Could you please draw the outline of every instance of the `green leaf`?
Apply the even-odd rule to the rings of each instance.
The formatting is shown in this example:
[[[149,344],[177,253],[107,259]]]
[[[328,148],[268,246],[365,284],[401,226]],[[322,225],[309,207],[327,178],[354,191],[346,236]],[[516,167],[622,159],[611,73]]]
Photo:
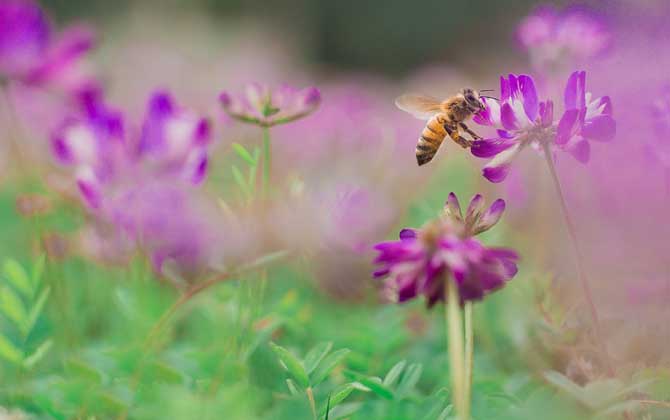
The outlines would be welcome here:
[[[101,384],[105,377],[105,376],[101,370],[81,359],[75,358],[70,358],[65,361],[65,367],[69,375],[76,376],[80,379],[82,379],[88,382],[93,382],[97,384]]]
[[[453,409],[453,405],[450,404],[443,410],[437,419],[438,420],[448,420],[451,413]]]
[[[311,374],[318,365],[329,352],[332,348],[332,342],[324,342],[318,344],[311,349],[307,354],[304,360],[305,369],[308,374]]]
[[[28,334],[33,328],[43,310],[50,293],[50,287],[46,287],[40,294],[38,298],[31,308],[27,318],[23,326],[24,334]]]
[[[18,262],[12,259],[8,259],[4,262],[3,271],[8,281],[19,291],[24,294],[27,298],[31,298],[33,294],[33,287],[25,270]]]
[[[408,366],[401,380],[400,381],[396,390],[398,394],[402,396],[406,395],[412,391],[415,387],[420,379],[423,370],[422,365],[418,363],[415,363]]]
[[[4,286],[0,290],[0,308],[5,316],[16,324],[19,329],[23,332],[23,325],[25,324],[27,317],[26,309],[20,297],[9,287]]]
[[[4,336],[0,334],[0,356],[13,363],[17,364],[21,364],[23,357],[23,353],[8,339]]]
[[[354,402],[342,404],[330,410],[328,420],[334,420],[341,419],[352,415],[361,408],[363,404],[360,402]]]
[[[392,367],[387,374],[383,380],[383,384],[388,387],[392,387],[396,382],[399,378],[406,365],[406,361],[402,360]]]
[[[340,349],[327,356],[324,360],[321,361],[311,376],[311,382],[312,386],[316,386],[325,380],[335,368],[339,364],[345,359],[350,352],[350,350],[346,349]]]
[[[248,152],[246,148],[240,144],[236,143],[233,143],[232,146],[233,149],[237,154],[239,156],[244,160],[251,166],[256,166],[257,162],[252,155]]]
[[[23,366],[27,369],[32,369],[48,352],[53,344],[53,340],[49,339],[44,342],[30,355],[23,361]]]
[[[330,395],[328,401],[328,405],[323,413],[324,417],[328,415],[329,408],[331,409],[338,405],[348,397],[356,388],[350,383],[349,384],[345,384],[342,388]]]
[[[249,195],[250,193],[248,185],[247,185],[241,172],[237,166],[233,165],[231,169],[232,171],[233,177],[236,183],[240,188],[243,192],[244,194]]]
[[[270,345],[284,367],[296,380],[301,387],[306,388],[309,386],[309,379],[304,367],[298,358],[296,357],[286,349],[270,341]]]
[[[290,379],[286,379],[287,386],[291,395],[294,396],[298,395],[300,393],[297,388],[297,387],[294,382]]]
[[[394,395],[392,390],[384,385],[381,379],[376,377],[369,377],[353,372],[348,372],[347,375],[348,376],[362,385],[370,391],[379,396],[386,399],[390,400],[394,399]]]

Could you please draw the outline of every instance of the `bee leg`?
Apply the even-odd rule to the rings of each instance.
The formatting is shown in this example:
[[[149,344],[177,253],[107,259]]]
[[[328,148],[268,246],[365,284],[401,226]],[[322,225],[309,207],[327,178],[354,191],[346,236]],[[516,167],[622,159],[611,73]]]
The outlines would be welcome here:
[[[444,127],[451,139],[462,147],[467,148],[471,147],[472,142],[468,140],[461,136],[458,130],[453,128],[446,124],[445,123]]]
[[[483,138],[480,136],[470,129],[469,129],[467,125],[463,123],[460,123],[461,128],[471,136],[472,136],[473,139],[478,140]]]

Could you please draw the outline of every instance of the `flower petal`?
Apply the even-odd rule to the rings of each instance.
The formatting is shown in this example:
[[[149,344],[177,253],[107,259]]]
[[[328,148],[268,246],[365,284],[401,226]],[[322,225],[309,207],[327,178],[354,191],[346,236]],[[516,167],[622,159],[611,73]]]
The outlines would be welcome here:
[[[556,144],[563,145],[567,143],[569,139],[573,136],[576,130],[576,126],[578,123],[578,119],[580,111],[576,109],[570,109],[565,111],[558,124],[556,138]]]
[[[474,232],[477,234],[484,232],[492,228],[499,221],[503,214],[506,207],[506,202],[502,199],[497,199],[481,217],[478,224],[475,228]]]
[[[487,158],[492,157],[512,147],[516,142],[513,140],[502,138],[493,138],[489,139],[483,139],[474,141],[470,150],[473,155],[482,158]]]
[[[539,105],[537,92],[532,77],[525,75],[520,75],[518,79],[520,89],[523,99],[523,106],[526,114],[530,121],[535,121],[538,115]]]
[[[405,228],[401,230],[399,234],[399,238],[402,240],[416,239],[417,235],[417,233],[416,229],[406,228]]]
[[[582,136],[590,140],[601,141],[609,141],[616,135],[616,121],[608,115],[602,115],[590,119],[586,121],[581,131]]]
[[[470,226],[474,226],[478,219],[485,204],[484,197],[480,194],[475,194],[472,198],[467,209],[466,214],[466,225]]]
[[[509,103],[504,103],[501,109],[501,120],[503,127],[507,130],[516,130],[519,128],[518,121],[515,114],[514,110]]]
[[[551,126],[553,122],[553,103],[550,99],[548,101],[540,103],[540,108],[539,113],[541,121],[541,125],[545,127]]]
[[[446,202],[445,209],[448,215],[458,220],[462,220],[462,213],[461,209],[460,204],[456,195],[452,192],[449,192],[448,198]]]
[[[565,149],[577,160],[582,163],[587,163],[590,157],[590,146],[589,142],[582,138],[576,138],[567,145]]]
[[[502,182],[508,174],[510,169],[510,164],[513,159],[521,150],[521,144],[517,143],[512,147],[500,153],[484,167],[483,174],[488,180],[494,183]]]
[[[581,109],[585,107],[585,79],[586,75],[584,71],[575,71],[570,76],[566,85],[564,96],[564,104],[566,110],[577,109]]]

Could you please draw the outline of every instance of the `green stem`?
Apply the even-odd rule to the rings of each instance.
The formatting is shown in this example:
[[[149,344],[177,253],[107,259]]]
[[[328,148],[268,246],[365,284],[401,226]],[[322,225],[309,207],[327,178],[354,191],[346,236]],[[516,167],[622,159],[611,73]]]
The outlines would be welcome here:
[[[560,203],[566,227],[569,234],[575,257],[575,262],[578,278],[581,284],[585,298],[588,304],[592,320],[593,320],[596,334],[606,360],[606,365],[610,375],[614,376],[614,370],[605,345],[601,335],[599,317],[594,301],[591,286],[585,272],[584,265],[584,258],[579,245],[576,227],[571,217],[554,163],[552,154],[548,144],[543,144],[543,149],[548,168],[551,175],[558,199]]]
[[[448,330],[448,349],[449,353],[452,393],[452,400],[455,407],[459,420],[467,420],[464,399],[464,357],[463,352],[464,348],[463,339],[463,328],[459,298],[458,288],[454,281],[447,277],[445,291],[446,295],[446,310]]]
[[[263,195],[266,199],[269,194],[269,190],[271,167],[272,162],[271,151],[271,147],[270,132],[269,127],[262,127],[263,137],[263,183],[262,187]]]
[[[469,418],[470,415],[472,388],[473,370],[474,337],[473,336],[473,306],[472,302],[466,302],[464,307],[465,333],[465,384],[464,389],[465,417]]]
[[[311,387],[307,387],[306,392],[309,402],[312,414],[314,420],[318,419],[316,410],[316,406],[312,388]]]

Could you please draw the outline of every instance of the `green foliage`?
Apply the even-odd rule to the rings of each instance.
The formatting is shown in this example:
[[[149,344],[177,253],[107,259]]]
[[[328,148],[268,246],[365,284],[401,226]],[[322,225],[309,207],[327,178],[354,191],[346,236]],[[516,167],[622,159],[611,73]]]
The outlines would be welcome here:
[[[45,357],[53,345],[53,341],[49,338],[35,339],[32,335],[38,322],[44,311],[51,289],[47,286],[42,286],[42,277],[45,261],[44,257],[39,257],[34,263],[30,274],[16,260],[6,259],[2,266],[2,274],[0,278],[0,313],[6,324],[12,325],[4,333],[0,333],[0,356],[7,362],[20,369],[30,370]]]

